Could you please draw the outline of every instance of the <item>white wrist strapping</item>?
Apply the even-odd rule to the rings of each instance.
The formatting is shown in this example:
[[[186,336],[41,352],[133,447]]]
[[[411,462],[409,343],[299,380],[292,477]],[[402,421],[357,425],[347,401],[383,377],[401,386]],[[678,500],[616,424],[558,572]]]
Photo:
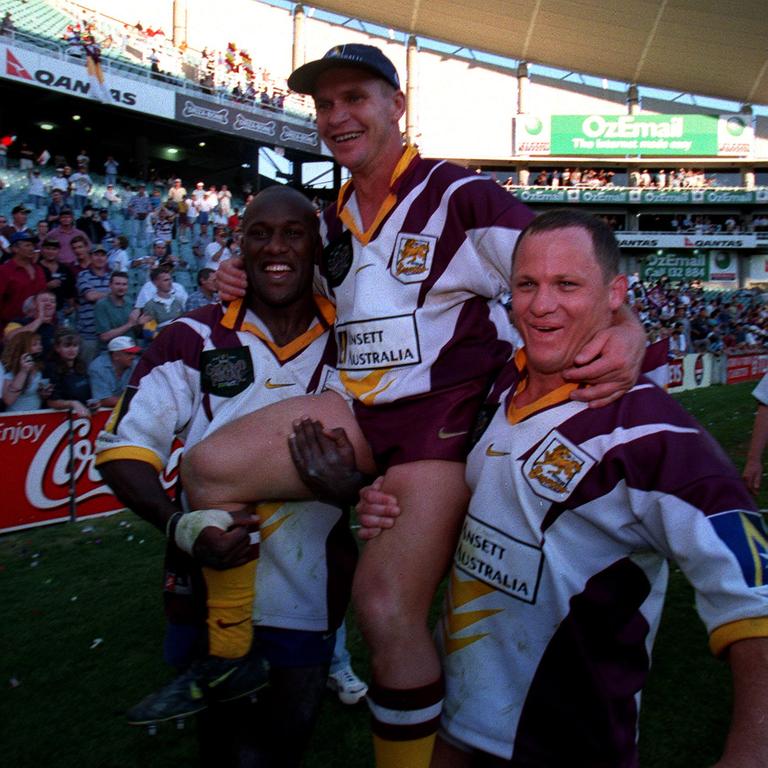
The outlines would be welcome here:
[[[173,534],[176,545],[183,551],[192,556],[194,543],[203,529],[207,527],[214,527],[225,531],[233,525],[234,519],[230,513],[219,509],[207,509],[194,511],[180,515]]]

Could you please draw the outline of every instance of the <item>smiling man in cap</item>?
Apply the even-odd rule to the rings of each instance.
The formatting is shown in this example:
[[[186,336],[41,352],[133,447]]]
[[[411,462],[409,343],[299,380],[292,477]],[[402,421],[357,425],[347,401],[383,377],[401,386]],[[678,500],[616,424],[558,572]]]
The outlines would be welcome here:
[[[110,341],[107,346],[107,350],[96,357],[90,364],[88,369],[93,399],[98,400],[98,407],[114,407],[129,381],[138,356],[142,350],[131,337],[119,336]]]
[[[489,380],[511,352],[511,329],[499,296],[507,289],[514,245],[521,229],[533,218],[531,211],[489,179],[446,162],[421,158],[415,148],[403,144],[399,123],[405,112],[405,98],[393,63],[374,46],[351,44],[333,47],[322,58],[299,67],[289,78],[289,87],[314,97],[318,132],[337,162],[349,169],[352,179],[341,188],[336,204],[323,212],[321,228],[325,246],[319,269],[337,303],[340,391],[352,400],[355,420],[334,391],[278,405],[232,423],[189,453],[185,468],[209,507],[227,501],[228,493],[251,499],[282,498],[308,494],[289,458],[276,450],[277,439],[253,446],[255,435],[286,435],[293,420],[309,414],[329,427],[343,426],[352,440],[360,469],[371,471],[370,456],[384,476],[383,487],[393,491],[403,510],[397,526],[366,545],[355,577],[354,594],[358,619],[372,655],[373,682],[368,693],[378,768],[421,768],[429,763],[443,697],[443,677],[426,618],[435,590],[449,563],[468,498],[464,477],[464,463],[475,418]],[[582,350],[580,364],[602,358],[580,370],[579,377],[596,385],[587,397],[615,396],[635,378],[643,343],[643,333],[633,325],[631,332],[615,329]],[[222,298],[234,296],[239,283],[229,260],[219,269]]]

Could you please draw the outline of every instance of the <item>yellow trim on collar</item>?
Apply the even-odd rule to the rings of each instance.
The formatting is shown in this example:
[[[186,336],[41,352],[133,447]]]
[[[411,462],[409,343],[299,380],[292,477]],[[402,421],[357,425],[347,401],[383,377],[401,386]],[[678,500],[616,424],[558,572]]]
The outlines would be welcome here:
[[[389,214],[396,203],[397,197],[393,189],[398,179],[410,165],[414,158],[418,155],[418,151],[412,146],[407,146],[404,151],[393,172],[390,182],[390,188],[389,193],[381,205],[374,220],[365,232],[360,231],[351,213],[346,206],[345,199],[349,200],[347,193],[353,180],[348,180],[340,189],[337,200],[338,215],[342,222],[358,241],[365,245],[367,245],[385,217]]]

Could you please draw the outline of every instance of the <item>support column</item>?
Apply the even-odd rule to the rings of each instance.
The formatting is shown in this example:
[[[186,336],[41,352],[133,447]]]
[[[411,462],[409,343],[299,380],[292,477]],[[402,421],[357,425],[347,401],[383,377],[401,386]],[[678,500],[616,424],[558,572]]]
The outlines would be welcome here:
[[[292,59],[292,72],[304,63],[305,53],[304,27],[305,13],[303,6],[300,2],[295,7],[293,15],[293,36]]]
[[[417,92],[417,59],[418,49],[416,37],[412,35],[408,39],[406,55],[406,89],[405,93],[406,99],[406,140],[409,145],[413,145],[417,144],[418,133],[417,118],[416,96]]]
[[[635,115],[639,113],[641,108],[641,101],[638,86],[632,83],[627,90],[626,101],[629,116],[630,115]]]
[[[527,114],[529,107],[529,93],[530,83],[528,62],[520,62],[517,69],[517,83],[518,87],[517,114]]]
[[[173,0],[173,24],[172,39],[173,45],[177,48],[187,40],[187,0]]]

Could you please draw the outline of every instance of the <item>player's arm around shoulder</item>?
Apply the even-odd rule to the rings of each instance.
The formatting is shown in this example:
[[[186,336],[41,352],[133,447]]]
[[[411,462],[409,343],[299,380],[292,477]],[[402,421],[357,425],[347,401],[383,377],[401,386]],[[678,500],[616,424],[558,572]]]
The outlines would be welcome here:
[[[619,398],[635,385],[639,377],[646,347],[646,335],[639,321],[626,305],[617,312],[614,324],[596,334],[575,357],[575,365],[563,373],[566,379],[588,385],[571,393],[571,399],[587,402],[591,408],[601,407]]]

